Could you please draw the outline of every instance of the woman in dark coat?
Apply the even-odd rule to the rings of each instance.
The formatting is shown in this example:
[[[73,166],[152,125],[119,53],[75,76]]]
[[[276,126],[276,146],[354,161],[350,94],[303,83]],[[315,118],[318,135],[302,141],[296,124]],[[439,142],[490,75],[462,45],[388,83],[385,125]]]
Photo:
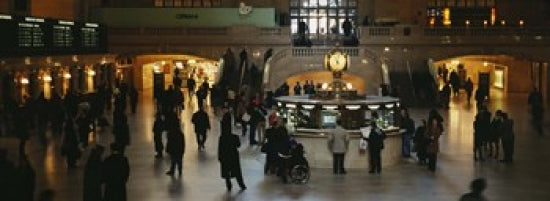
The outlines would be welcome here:
[[[125,114],[123,114],[118,117],[120,119],[114,125],[113,129],[113,133],[115,137],[115,141],[119,146],[120,144],[122,150],[120,151],[124,152],[126,146],[130,145],[130,140],[129,127],[127,122],[127,118]]]
[[[238,148],[240,145],[240,141],[238,136],[232,134],[231,121],[231,114],[227,111],[227,107],[223,109],[223,113],[224,112],[221,123],[221,135],[219,139],[218,152],[218,159],[220,163],[221,167],[221,177],[225,179],[226,183],[227,190],[230,191],[232,187],[230,179],[232,178],[236,178],[241,190],[245,190],[246,187],[243,181],[240,163]]]
[[[173,175],[177,166],[178,173],[181,177],[182,171],[182,162],[185,149],[185,139],[182,132],[178,121],[173,121],[169,126],[168,132],[168,136],[167,147],[166,149],[170,156],[171,160],[171,166],[170,170],[165,174],[169,175]]]
[[[64,132],[63,140],[61,148],[61,154],[66,157],[67,167],[72,168],[76,167],[76,162],[81,155],[81,152],[78,146],[78,142],[74,126],[74,124],[71,118],[68,118],[65,125]]]
[[[441,135],[443,130],[436,119],[432,119],[429,126],[428,125],[427,135],[429,142],[427,147],[428,165],[428,169],[433,172],[435,172],[437,159],[437,154],[439,151],[439,138]]]
[[[105,184],[105,190],[104,197],[103,201],[127,201],[126,184],[129,178],[130,170],[129,163],[127,157],[123,155],[122,148],[121,146],[113,142],[111,145],[112,154],[104,160],[102,168],[102,177]]]
[[[83,189],[83,201],[100,201],[102,198],[101,180],[102,176],[101,172],[102,164],[102,155],[104,151],[104,147],[97,145],[92,151],[89,157],[85,167]]]

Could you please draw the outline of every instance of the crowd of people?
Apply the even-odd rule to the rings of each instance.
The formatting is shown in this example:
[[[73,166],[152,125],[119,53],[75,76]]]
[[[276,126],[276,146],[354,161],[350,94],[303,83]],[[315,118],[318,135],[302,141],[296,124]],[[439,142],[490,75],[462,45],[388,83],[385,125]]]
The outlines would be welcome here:
[[[114,104],[112,130],[114,140],[110,147],[112,154],[103,160],[104,147],[96,144],[91,150],[85,166],[83,199],[87,200],[126,201],[126,183],[130,174],[129,160],[124,154],[127,146],[131,145],[131,136],[126,114],[128,98],[130,103],[130,112],[135,113],[137,109],[138,93],[134,87],[122,83],[112,90],[101,85],[94,94],[77,94],[71,91],[64,98],[54,93],[49,101],[41,94],[34,100],[27,98],[21,105],[8,101],[3,118],[9,122],[7,129],[14,132],[20,140],[18,166],[13,165],[7,158],[5,151],[0,151],[0,173],[11,179],[1,181],[1,189],[16,179],[19,191],[7,192],[7,195],[19,196],[28,195],[25,191],[33,191],[34,187],[35,174],[27,158],[25,145],[31,134],[36,134],[41,144],[46,145],[49,139],[46,135],[47,127],[51,128],[52,137],[61,136],[60,152],[66,159],[67,168],[76,168],[79,160],[89,145],[90,134],[96,135],[98,128],[104,129],[110,126],[104,111],[109,111]],[[231,178],[235,178],[242,191],[246,189],[241,168],[238,149],[241,144],[239,136],[234,135],[233,126],[239,126],[243,136],[248,135],[250,146],[261,146],[261,152],[266,154],[264,169],[265,175],[276,174],[284,183],[288,182],[289,160],[293,156],[304,154],[303,147],[290,136],[283,119],[277,117],[273,98],[282,95],[288,95],[290,89],[285,82],[277,91],[264,98],[260,93],[248,94],[246,90],[232,89],[215,85],[210,87],[206,80],[196,89],[195,81],[188,81],[188,97],[197,96],[197,111],[191,116],[198,151],[206,151],[207,133],[211,128],[206,101],[209,93],[214,111],[221,110],[220,134],[218,148],[218,158],[221,176],[225,180],[227,191],[232,190]],[[185,107],[184,95],[181,89],[181,84],[176,83],[156,98],[157,110],[153,126],[155,158],[163,158],[166,151],[172,164],[166,174],[171,176],[183,174],[183,160],[186,144],[180,117]],[[474,131],[474,160],[483,160],[490,158],[499,159],[502,147],[502,162],[509,163],[513,162],[514,142],[514,133],[513,122],[506,113],[498,109],[492,119],[487,107],[482,102],[473,123]],[[435,172],[439,148],[439,139],[444,133],[443,118],[435,108],[430,111],[427,120],[423,119],[417,128],[407,109],[402,108],[396,122],[404,131],[402,138],[402,156],[408,158],[415,151],[419,164],[426,165],[430,171]],[[333,174],[346,174],[344,159],[349,146],[349,136],[338,121],[336,128],[327,138],[327,146],[333,157]],[[369,173],[381,173],[381,153],[384,148],[385,132],[372,120],[369,137],[363,139],[368,142],[369,160]],[[540,126],[542,98],[536,90],[529,97],[530,110],[537,130]],[[307,94],[314,94],[317,88],[312,81],[308,81],[301,87],[299,82],[293,87],[294,95]],[[442,90],[457,95],[459,90],[454,88],[455,72],[451,72],[450,80]],[[473,88],[469,78],[465,86],[469,101]],[[475,192],[479,192],[480,184],[476,183]],[[33,198],[18,197],[22,200],[33,200]],[[45,196],[53,196],[53,193],[45,193]],[[449,89],[450,82],[454,89]]]

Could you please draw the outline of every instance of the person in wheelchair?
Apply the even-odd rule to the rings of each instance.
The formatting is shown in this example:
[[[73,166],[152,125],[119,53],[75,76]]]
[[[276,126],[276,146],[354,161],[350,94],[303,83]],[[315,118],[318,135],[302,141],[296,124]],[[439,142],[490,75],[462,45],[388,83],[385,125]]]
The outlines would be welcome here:
[[[287,154],[282,153],[278,153],[279,157],[283,159],[284,166],[280,175],[286,184],[288,175],[293,183],[307,183],[309,179],[309,165],[307,160],[305,157],[305,153],[304,148],[302,144],[295,141],[296,140],[290,140],[290,146],[289,153]]]

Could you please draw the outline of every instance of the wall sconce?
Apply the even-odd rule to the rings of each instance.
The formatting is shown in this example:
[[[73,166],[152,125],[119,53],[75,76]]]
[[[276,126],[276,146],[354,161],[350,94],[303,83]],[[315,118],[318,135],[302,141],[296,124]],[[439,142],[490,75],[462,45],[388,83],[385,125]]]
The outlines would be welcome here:
[[[45,75],[43,78],[44,81],[47,82],[51,82],[52,81],[52,77],[49,75]]]
[[[328,84],[327,83],[323,83],[322,85],[322,89],[325,90],[328,88]]]
[[[71,79],[71,77],[72,77],[70,73],[64,73],[63,76],[65,79]]]
[[[183,63],[180,61],[179,61],[175,63],[176,68],[181,70],[182,68],[183,70]]]
[[[350,90],[352,89],[352,84],[351,83],[347,83],[346,86],[347,89]]]
[[[466,26],[469,26],[470,24],[470,20],[466,20],[465,23]]]
[[[506,21],[505,20],[501,20],[501,25],[504,26],[506,25]]]
[[[487,26],[488,25],[488,21],[486,20],[484,20],[483,23],[484,26]]]
[[[522,26],[524,25],[524,21],[523,20],[519,20],[519,25]]]
[[[389,52],[390,50],[390,48],[389,47],[385,47],[384,50],[384,52]]]
[[[96,74],[97,73],[93,70],[88,70],[88,72],[87,72],[89,76],[95,76]]]
[[[21,84],[25,85],[28,84],[29,84],[29,82],[28,78],[21,78]]]
[[[258,51],[254,51],[252,54],[253,57],[256,58],[260,57],[261,53]]]
[[[153,67],[154,74],[155,73],[162,73],[160,66],[157,64],[156,63]]]

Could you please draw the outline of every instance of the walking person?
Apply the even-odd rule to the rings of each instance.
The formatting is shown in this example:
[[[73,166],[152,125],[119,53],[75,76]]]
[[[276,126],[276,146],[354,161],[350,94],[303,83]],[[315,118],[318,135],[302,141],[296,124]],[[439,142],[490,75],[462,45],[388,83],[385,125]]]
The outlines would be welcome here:
[[[113,132],[115,139],[115,143],[117,143],[120,147],[122,152],[124,152],[126,147],[130,145],[130,139],[129,126],[128,124],[126,115],[122,113],[117,117],[118,121],[115,121],[115,123],[113,127]]]
[[[442,134],[443,130],[441,126],[438,122],[437,119],[433,118],[428,127],[427,134],[429,141],[427,149],[428,163],[428,169],[433,172],[435,172],[437,159],[437,154],[439,151],[439,138]]]
[[[102,197],[102,189],[101,185],[102,171],[102,155],[104,151],[104,147],[99,145],[93,148],[84,169],[83,194],[83,201],[101,201]]]
[[[178,175],[181,176],[182,174],[182,170],[183,166],[182,165],[183,157],[185,150],[185,139],[181,130],[180,124],[177,118],[173,118],[168,125],[168,134],[167,147],[166,149],[170,156],[171,161],[171,165],[170,170],[165,174],[173,176],[177,167]]]
[[[333,155],[333,174],[346,174],[344,166],[345,155],[348,149],[349,145],[349,136],[346,131],[342,128],[340,119],[336,121],[336,127],[332,133],[328,137],[327,145],[329,150]]]
[[[383,142],[386,137],[385,133],[379,128],[377,126],[375,121],[371,121],[371,130],[369,135],[368,138],[364,138],[368,143],[369,158],[370,164],[369,162],[370,168],[369,173],[373,174],[374,173],[381,173],[381,152],[384,147],[384,142]]]
[[[238,149],[240,145],[239,137],[232,134],[232,128],[231,115],[228,113],[227,108],[223,107],[223,115],[221,123],[221,134],[219,139],[218,150],[218,159],[220,163],[221,169],[221,176],[225,181],[227,190],[230,191],[232,190],[231,178],[236,178],[241,190],[245,190],[246,188],[242,176],[239,154]]]
[[[110,146],[112,153],[109,157],[106,158],[103,164],[102,173],[103,182],[105,183],[105,189],[103,201],[127,201],[126,184],[130,174],[130,170],[129,163],[127,157],[123,155],[122,146],[121,146],[113,142]]]
[[[17,137],[19,140],[19,155],[24,155],[26,154],[25,150],[26,144],[29,139],[30,135],[29,127],[30,127],[29,122],[25,117],[25,108],[21,107],[19,107],[14,115],[15,116],[14,121],[14,125],[15,123],[14,129],[17,133]]]
[[[483,192],[486,188],[487,185],[485,179],[481,178],[479,178],[472,181],[470,186],[471,192],[467,193],[462,195],[459,201],[487,201],[487,199],[483,196]]]
[[[130,100],[131,110],[132,114],[135,114],[137,109],[138,97],[138,92],[136,88],[132,85],[128,93]]]
[[[504,156],[501,162],[509,163],[513,162],[514,144],[515,135],[514,134],[513,120],[509,119],[507,112],[502,114],[503,121],[502,128],[503,126],[502,133],[502,140],[503,154]]]
[[[204,110],[203,108],[199,108],[199,110],[192,115],[192,117],[191,121],[194,125],[194,129],[196,134],[197,146],[199,151],[204,151],[205,147],[205,143],[207,136],[207,132],[210,128],[210,124],[208,115]]]
[[[74,126],[74,124],[71,118],[68,118],[65,124],[64,133],[61,149],[61,154],[62,156],[66,156],[66,162],[68,167],[70,168],[74,168],[76,167],[76,163],[78,159],[81,155],[81,151],[79,147],[78,146],[78,142]]]
[[[473,86],[473,82],[472,82],[470,77],[469,76],[464,86],[467,96],[467,100],[468,104],[470,104],[471,96],[472,98]]]
[[[165,132],[166,128],[164,117],[161,112],[157,112],[154,123],[153,128],[155,152],[156,152],[155,158],[162,158],[163,156],[164,147],[163,140],[163,133]]]

